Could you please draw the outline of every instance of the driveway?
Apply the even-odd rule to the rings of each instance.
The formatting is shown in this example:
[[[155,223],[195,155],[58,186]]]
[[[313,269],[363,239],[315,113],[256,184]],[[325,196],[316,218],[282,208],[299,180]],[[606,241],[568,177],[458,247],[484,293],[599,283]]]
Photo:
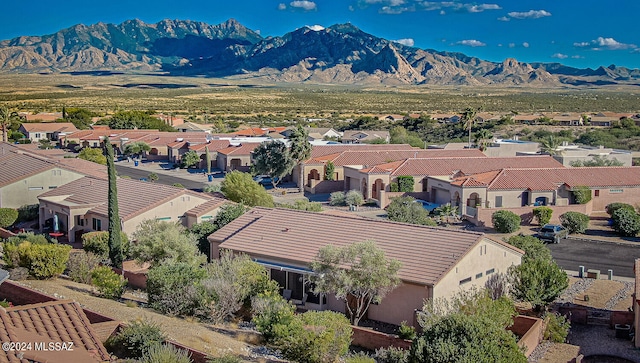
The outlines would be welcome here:
[[[626,244],[620,244],[611,242],[578,240],[578,239],[569,238],[561,240],[559,244],[547,244],[551,251],[554,258],[560,267],[567,270],[577,271],[579,266],[583,266],[587,269],[596,269],[600,270],[602,275],[606,275],[609,268],[613,270],[614,276],[630,277],[634,277],[633,267],[635,259],[640,257],[640,245]]]

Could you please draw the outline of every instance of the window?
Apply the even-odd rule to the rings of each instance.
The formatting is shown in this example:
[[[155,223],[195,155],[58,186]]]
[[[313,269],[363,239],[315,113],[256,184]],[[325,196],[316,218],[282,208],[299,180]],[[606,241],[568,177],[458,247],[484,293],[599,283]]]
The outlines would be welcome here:
[[[611,194],[616,194],[623,193],[623,189],[610,189],[609,192]]]
[[[49,189],[55,189],[58,187],[56,186],[49,186]]]
[[[85,220],[81,217],[83,216],[78,215],[77,217],[76,215],[76,225],[80,226],[84,226],[85,224]]]
[[[208,220],[213,218],[213,216],[209,215],[205,215],[207,216],[203,216],[202,215],[201,220]]]
[[[483,277],[483,273],[481,272],[475,275],[476,280],[477,279],[479,279]]]
[[[159,217],[161,218],[156,218],[157,221],[166,221],[171,220],[171,217]]]
[[[485,274],[488,275],[489,275],[495,272],[495,269],[493,268],[488,270],[487,270]]]
[[[599,197],[600,195],[600,190],[594,190],[594,195],[595,197]]]
[[[495,199],[495,207],[502,207],[503,205],[503,197],[501,196],[496,196]]]
[[[486,255],[487,251],[487,246],[485,245],[481,246],[480,247],[480,256],[485,255]]]
[[[101,222],[103,222],[99,219],[93,218],[92,220],[92,224],[93,230],[97,231],[101,231],[102,230],[101,226]]]
[[[32,191],[37,190],[43,190],[43,187],[29,187],[28,190]]]
[[[463,285],[467,283],[471,282],[472,278],[470,277],[467,278],[462,280],[460,280],[459,285]]]

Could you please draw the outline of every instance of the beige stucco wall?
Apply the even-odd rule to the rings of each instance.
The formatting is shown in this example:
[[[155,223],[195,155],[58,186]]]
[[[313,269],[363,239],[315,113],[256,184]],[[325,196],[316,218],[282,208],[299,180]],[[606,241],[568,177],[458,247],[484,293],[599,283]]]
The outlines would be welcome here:
[[[418,326],[415,316],[415,310],[422,310],[425,300],[431,299],[431,287],[407,283],[403,283],[392,291],[383,299],[379,305],[371,305],[368,312],[369,319],[376,320],[388,323],[399,325],[402,321],[406,321],[408,325],[414,326]]]
[[[38,204],[38,196],[52,189],[78,179],[85,177],[82,174],[59,168],[53,168],[51,169],[0,188],[0,207],[5,208],[18,208],[24,205],[33,204]],[[30,190],[30,188],[43,188],[41,189],[34,189]]]
[[[458,263],[454,268],[450,271],[438,282],[434,288],[433,294],[434,298],[448,298],[462,290],[467,290],[475,286],[480,288],[484,286],[488,278],[486,272],[491,269],[494,269],[494,273],[505,273],[511,265],[519,265],[521,262],[521,254],[511,249],[491,240],[484,238],[471,249]],[[461,280],[471,277],[471,281],[460,285]],[[481,273],[482,276],[475,277]]]

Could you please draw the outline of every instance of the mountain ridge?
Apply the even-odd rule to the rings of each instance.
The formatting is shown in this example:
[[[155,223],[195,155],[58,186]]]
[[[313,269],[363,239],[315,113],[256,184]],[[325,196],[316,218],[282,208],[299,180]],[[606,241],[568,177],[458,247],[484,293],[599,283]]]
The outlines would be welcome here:
[[[303,27],[280,36],[264,37],[233,19],[214,25],[188,20],[165,19],[153,24],[148,24],[138,19],[131,19],[118,24],[98,23],[91,25],[78,24],[51,34],[39,36],[22,36],[0,42],[0,72],[24,73],[29,72],[128,71],[164,72],[169,75],[247,78],[272,82],[298,82],[354,84],[400,84],[537,86],[550,87],[584,85],[640,85],[640,70],[614,66],[580,69],[556,63],[524,63],[510,57],[502,62],[491,62],[461,53],[411,47],[366,33],[351,23],[336,24],[326,28]]]

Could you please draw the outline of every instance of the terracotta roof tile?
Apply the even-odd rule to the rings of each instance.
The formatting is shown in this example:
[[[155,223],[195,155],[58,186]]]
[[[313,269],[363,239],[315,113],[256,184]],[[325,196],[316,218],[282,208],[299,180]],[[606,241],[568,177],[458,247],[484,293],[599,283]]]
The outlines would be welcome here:
[[[543,190],[556,190],[560,184],[565,184],[571,188],[580,185],[593,188],[622,187],[636,187],[640,186],[640,167],[582,167],[580,168],[536,168],[520,169],[512,168],[502,170],[489,184],[489,189],[520,189]]]
[[[252,256],[273,259],[284,262],[307,265],[315,258],[319,249],[327,245],[344,246],[348,244],[370,240],[374,240],[377,246],[383,250],[388,257],[399,260],[402,264],[399,275],[402,280],[425,285],[434,285],[475,245],[485,238],[484,234],[478,233],[384,221],[339,216],[285,209],[272,209],[256,207],[209,236],[209,241],[222,241],[220,247],[246,253]]]
[[[456,157],[460,158],[473,157],[477,158],[482,157],[486,157],[482,152],[476,149],[455,150],[419,149],[413,150],[373,150],[355,151],[351,150],[342,152],[338,154],[326,155],[317,158],[311,161],[332,161],[336,166],[355,165],[360,165],[373,166],[411,158],[452,158]]]
[[[50,123],[26,123],[26,122],[21,125],[26,131],[31,133],[36,132],[73,132],[78,131],[74,124],[69,122],[65,122],[57,123],[58,122]]]
[[[216,209],[227,203],[233,203],[228,200],[220,198],[212,197],[214,198],[189,210],[185,214],[194,216],[199,217]]]
[[[539,168],[546,167],[550,168],[559,167],[563,165],[549,156],[518,156],[520,157],[482,158],[453,158],[449,157],[443,158],[417,158],[407,159],[406,162],[392,172],[392,175],[437,176],[452,175],[455,171],[460,171],[467,175],[502,169],[511,167],[532,168]]]
[[[261,143],[243,143],[236,146],[232,146],[222,149],[218,150],[218,153],[226,155],[232,155],[230,154],[239,155],[250,155]]]
[[[314,146],[312,150],[310,159],[312,159],[331,154],[339,153],[350,150],[372,151],[377,150],[421,150],[410,145],[406,144],[341,144],[339,145],[320,145]]]

